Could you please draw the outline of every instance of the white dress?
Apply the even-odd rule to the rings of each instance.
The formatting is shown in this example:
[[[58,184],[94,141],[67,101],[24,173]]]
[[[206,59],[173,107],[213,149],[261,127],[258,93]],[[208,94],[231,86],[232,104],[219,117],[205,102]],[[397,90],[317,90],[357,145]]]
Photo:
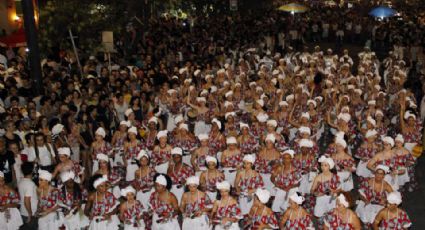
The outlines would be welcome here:
[[[0,224],[0,229],[9,230],[18,230],[23,224],[22,218],[18,209],[16,208],[9,208],[4,212],[0,212],[0,220],[1,226]]]
[[[159,218],[157,214],[155,213],[154,212],[153,217],[152,230],[180,230],[180,226],[178,222],[177,218],[174,218],[167,222],[163,223],[158,223],[157,221]]]
[[[209,225],[209,221],[207,216],[206,215],[202,215],[198,217],[192,219],[192,218],[187,217],[183,219],[182,230],[190,230],[194,229],[199,230],[211,230],[212,228],[213,227]]]

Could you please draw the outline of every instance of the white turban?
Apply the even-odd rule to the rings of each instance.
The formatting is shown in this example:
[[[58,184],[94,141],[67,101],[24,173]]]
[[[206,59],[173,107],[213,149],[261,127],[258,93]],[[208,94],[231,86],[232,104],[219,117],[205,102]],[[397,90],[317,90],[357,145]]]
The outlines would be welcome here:
[[[71,152],[70,148],[68,147],[62,147],[58,149],[58,155],[63,155],[70,156]]]
[[[311,135],[311,129],[310,128],[305,126],[301,126],[298,130],[301,134],[304,133],[308,133],[306,134]]]
[[[133,134],[137,135],[137,128],[133,126],[132,127],[128,129],[128,133],[133,133]]]
[[[347,144],[345,140],[341,138],[336,138],[335,143],[342,146],[344,149],[347,147]]]
[[[370,130],[368,130],[365,135],[366,138],[373,137],[371,136],[376,136],[378,134],[376,130],[374,129]]]
[[[317,105],[316,101],[310,99],[310,100],[307,101],[307,106],[309,104],[313,104],[315,108]]]
[[[209,136],[206,134],[200,134],[199,133],[198,138],[200,141],[204,140],[208,140]]]
[[[272,141],[270,142],[275,143],[276,139],[274,135],[275,134],[267,134],[265,141]]]
[[[184,121],[184,119],[182,115],[180,114],[178,115],[174,118],[175,125],[176,124],[177,124],[182,121]]]
[[[337,198],[340,204],[341,204],[345,207],[348,208],[349,206],[349,204],[346,198],[343,194],[340,194]]]
[[[196,98],[197,102],[206,102],[206,98],[204,97],[198,97]]]
[[[168,131],[166,130],[161,130],[163,131],[159,131],[157,134],[157,138],[158,140],[162,137],[167,137]]]
[[[301,147],[312,148],[313,146],[313,142],[309,139],[301,139],[299,142],[299,146]]]
[[[404,114],[404,119],[406,119],[406,120],[410,118],[411,117],[414,119],[416,119],[416,116],[412,113],[408,111]]]
[[[226,141],[227,146],[228,145],[233,144],[237,144],[237,142],[236,138],[232,136],[233,137],[228,137]]]
[[[264,105],[264,101],[261,99],[257,100],[256,99],[256,103],[260,105],[262,108]]]
[[[149,157],[146,151],[142,149],[143,150],[140,150],[137,156],[137,160],[139,160],[140,161],[142,157],[145,157],[149,159]]]
[[[186,183],[186,185],[199,185],[199,181],[200,181],[199,177],[195,176],[190,176],[192,177],[187,178]]]
[[[309,120],[310,120],[310,116],[308,112],[303,112],[301,115],[301,117],[303,117]]]
[[[200,75],[198,74],[201,73],[201,70],[198,69],[194,71],[194,75],[196,76]],[[189,80],[193,80],[191,79],[186,79]]]
[[[225,96],[226,98],[233,95],[233,91],[229,91],[225,93]]]
[[[230,191],[230,183],[226,181],[221,181],[223,182],[218,182],[216,185],[217,189],[220,190],[225,190]]]
[[[268,120],[267,122],[267,126],[277,127],[277,121],[275,120]]]
[[[106,135],[106,134],[105,130],[101,127],[100,127],[96,130],[95,134],[103,137],[103,139]]]
[[[52,174],[49,172],[45,170],[38,170],[39,178],[47,181],[51,181],[52,177]]]
[[[181,123],[178,128],[181,129],[186,129],[184,130],[189,131],[189,128],[187,124],[183,123]]]
[[[54,135],[58,135],[60,133],[64,130],[64,126],[61,124],[55,124],[57,125],[53,126],[52,130],[52,134]]]
[[[391,147],[393,147],[395,143],[394,142],[393,138],[389,137],[390,136],[386,136],[381,140],[384,142],[390,144]]]
[[[398,192],[392,192],[388,194],[387,199],[388,203],[390,204],[394,204],[398,205],[401,204],[402,200],[401,194]]]
[[[214,118],[212,119],[212,123],[217,125],[220,130],[222,126],[220,121],[218,119]]]
[[[335,164],[332,158],[324,156],[323,154],[319,159],[318,162],[323,163],[327,163],[329,165],[330,169],[334,169],[332,168],[336,165]]]
[[[376,105],[376,100],[369,100],[368,103],[368,105]]]
[[[95,188],[96,188],[100,185],[107,182],[108,180],[107,176],[103,176],[99,178],[94,181],[93,186]]]
[[[269,191],[265,189],[259,188],[258,188],[255,193],[255,194],[261,203],[266,204],[269,200],[271,195]]]
[[[284,107],[282,106],[286,106],[286,107],[290,105],[285,101],[280,101],[279,104],[279,106]]]
[[[404,138],[401,134],[397,134],[396,139],[395,137],[395,141],[400,141],[398,142],[404,143]]]
[[[131,122],[129,121],[122,121],[121,120],[120,125],[125,125],[123,126],[130,127],[131,126]]]
[[[367,122],[368,122],[374,127],[376,127],[376,121],[370,116],[367,117]]]
[[[75,178],[75,173],[72,171],[64,171],[66,172],[62,172],[60,175],[61,181],[64,182],[68,181],[69,180],[74,180]]]
[[[226,108],[230,106],[234,107],[232,106],[234,106],[233,103],[229,102],[230,101],[225,101],[224,106]]]
[[[294,193],[288,198],[297,204],[300,205],[304,202],[305,198],[303,196],[299,195],[296,192]]]
[[[160,175],[156,177],[155,183],[165,186],[167,186],[167,181],[164,175]]]
[[[148,123],[154,122],[152,123],[158,124],[158,118],[154,116],[152,117],[148,120]]]
[[[98,154],[97,153],[96,159],[99,161],[104,161],[109,162],[109,157],[106,155],[102,153]]]
[[[211,162],[215,162],[213,163],[217,164],[217,159],[216,158],[211,156],[207,156],[206,158],[206,162],[208,163]]]
[[[375,168],[375,172],[378,170],[383,170],[385,174],[388,174],[390,172],[390,168],[388,166],[384,165],[379,165]]]
[[[296,97],[292,94],[289,95],[285,97],[287,98],[285,98],[287,102],[288,101],[296,99],[294,98]]]
[[[268,119],[268,115],[265,113],[259,113],[256,117],[259,122],[263,123],[267,121]]]
[[[351,115],[347,113],[341,113],[338,115],[338,119],[342,120],[346,122],[349,122],[351,118]]]
[[[254,164],[255,160],[255,155],[253,154],[248,154],[244,156],[243,161],[246,162],[244,161]]]
[[[236,115],[236,113],[234,112],[228,112],[225,114],[225,118],[227,121],[229,116],[235,117]]]
[[[171,152],[172,155],[178,155],[182,156],[183,155],[183,151],[180,147],[176,147],[172,149]]]
[[[127,109],[124,114],[125,114],[126,118],[127,117],[132,113],[133,113],[133,110],[130,108],[131,109]]]
[[[129,186],[121,190],[121,196],[126,197],[128,193],[133,193],[134,195],[136,194],[136,190],[131,186]]]
[[[249,125],[245,123],[241,122],[240,123],[240,129],[244,128],[248,128],[249,130]]]
[[[284,151],[283,154],[283,155],[288,154],[292,157],[290,158],[293,158],[295,154],[294,150],[288,149]]]

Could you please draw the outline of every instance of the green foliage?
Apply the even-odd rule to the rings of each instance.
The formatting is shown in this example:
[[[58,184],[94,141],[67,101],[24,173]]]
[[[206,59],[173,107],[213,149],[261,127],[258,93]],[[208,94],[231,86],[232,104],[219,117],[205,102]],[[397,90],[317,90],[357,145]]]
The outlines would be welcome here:
[[[101,40],[101,31],[108,30],[116,32],[124,28],[126,16],[124,14],[126,5],[122,3],[124,1],[104,0],[48,0],[44,5],[40,6],[39,41],[40,49],[43,55],[47,55],[58,49],[66,49],[72,47],[68,30],[71,29],[74,35],[78,37],[76,40],[78,48],[89,52],[95,50],[99,47]]]

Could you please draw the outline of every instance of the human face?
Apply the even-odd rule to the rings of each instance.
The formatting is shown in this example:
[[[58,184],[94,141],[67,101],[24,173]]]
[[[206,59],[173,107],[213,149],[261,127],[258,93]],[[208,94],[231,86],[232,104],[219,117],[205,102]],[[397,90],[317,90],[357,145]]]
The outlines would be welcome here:
[[[189,191],[193,193],[197,191],[197,185],[195,184],[189,184],[188,187]]]
[[[143,166],[147,166],[149,163],[149,161],[147,157],[142,157],[140,161],[140,164]]]
[[[216,163],[215,162],[211,162],[211,161],[207,163],[208,170],[209,169],[215,169],[216,167]]]
[[[222,190],[219,190],[221,197],[228,197],[229,195],[229,190],[224,189],[220,189]]]
[[[247,161],[245,161],[243,162],[244,168],[244,169],[248,170],[246,169],[252,169],[252,163]]]
[[[98,186],[96,189],[98,192],[102,193],[106,192],[107,187],[106,184],[107,183],[103,183],[99,185]]]
[[[129,192],[129,194],[128,192],[126,196],[127,200],[128,201],[133,201],[135,198],[135,194],[131,192]]]
[[[37,146],[43,146],[44,144],[44,137],[42,136],[36,136],[36,142]]]
[[[49,181],[45,180],[41,178],[39,178],[39,186],[42,187],[47,187],[49,185]]]
[[[375,180],[379,182],[383,180],[385,176],[385,172],[383,170],[379,169],[380,170],[376,170],[375,175]]]
[[[159,142],[161,146],[165,146],[167,143],[167,137],[161,137],[160,139],[159,137]]]
[[[99,168],[102,169],[106,169],[108,166],[108,162],[106,161],[100,160],[99,163]]]
[[[155,184],[155,190],[158,192],[162,192],[166,190],[166,186],[156,183]]]
[[[385,150],[390,150],[392,148],[390,144],[385,142],[383,142],[383,146]]]
[[[329,165],[326,163],[321,163],[321,168],[322,172],[328,172],[330,169]]]
[[[283,157],[283,162],[286,164],[290,164],[292,160],[292,158],[290,154],[284,154]]]
[[[128,135],[130,140],[135,140],[136,138],[136,134],[135,134],[131,132],[129,132]]]
[[[104,139],[103,136],[99,135],[95,135],[96,142],[97,141],[102,141]]]
[[[60,154],[59,157],[60,162],[64,162],[68,160],[68,156],[66,155]]]
[[[204,147],[208,147],[208,139],[204,140],[201,140],[201,146]]]
[[[266,143],[266,148],[268,149],[272,149],[274,147],[274,143],[272,141],[268,140],[264,143]]]
[[[173,154],[172,156],[174,163],[180,163],[182,160],[182,156],[177,154]]]
[[[403,147],[403,142],[399,141],[395,141],[395,145],[398,149],[399,148]]]

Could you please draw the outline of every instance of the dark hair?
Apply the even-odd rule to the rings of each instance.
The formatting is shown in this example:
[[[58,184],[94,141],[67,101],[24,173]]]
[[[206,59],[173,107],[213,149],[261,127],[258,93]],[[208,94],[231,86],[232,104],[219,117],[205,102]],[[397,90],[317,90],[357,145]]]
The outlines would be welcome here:
[[[80,187],[79,184],[74,181],[72,181],[73,183],[73,198],[74,200],[78,200],[81,201],[82,199],[82,192]],[[63,196],[66,196],[66,185],[63,185],[61,189]],[[64,181],[63,183],[65,183]],[[66,200],[66,197],[65,198]]]
[[[172,182],[171,178],[166,174],[158,173],[154,175],[153,181],[155,182],[157,177],[161,175],[164,176],[167,182],[166,189],[169,190],[170,190],[172,186]]]
[[[21,165],[21,169],[24,176],[27,176],[32,174],[33,173],[34,165],[32,162],[25,162]]]
[[[104,176],[100,174],[97,174],[93,175],[89,180],[89,184],[88,189],[91,193],[92,192],[97,190],[93,187],[95,186],[93,185],[96,180]]]

